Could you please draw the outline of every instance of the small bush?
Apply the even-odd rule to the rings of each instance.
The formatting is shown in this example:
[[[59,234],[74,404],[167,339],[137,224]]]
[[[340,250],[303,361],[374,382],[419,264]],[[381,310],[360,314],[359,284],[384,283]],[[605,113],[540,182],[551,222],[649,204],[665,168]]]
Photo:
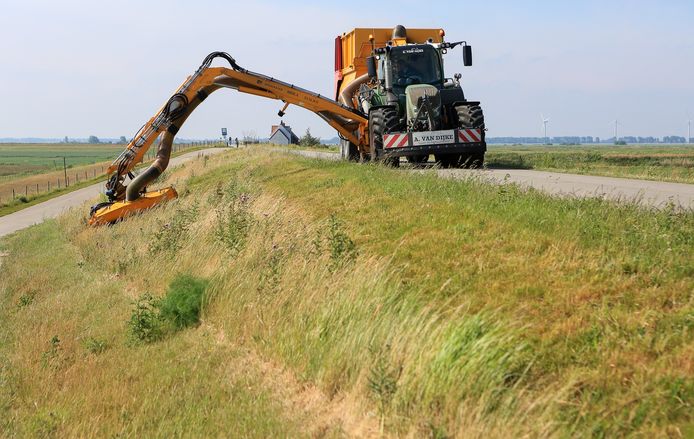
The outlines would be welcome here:
[[[178,275],[172,282],[169,287],[167,295],[160,303],[161,318],[170,323],[177,329],[181,329],[198,323],[204,295],[208,282],[190,275]]]
[[[129,328],[130,336],[133,341],[149,343],[160,339],[163,335],[163,326],[159,314],[160,301],[148,293],[145,293],[134,303],[135,307],[129,321]]]
[[[160,340],[170,333],[198,323],[205,291],[208,285],[208,281],[185,274],[176,276],[169,286],[166,296],[162,299],[157,299],[148,293],[143,294],[135,303],[135,307],[129,321],[129,328],[131,339],[136,342],[148,343]]]

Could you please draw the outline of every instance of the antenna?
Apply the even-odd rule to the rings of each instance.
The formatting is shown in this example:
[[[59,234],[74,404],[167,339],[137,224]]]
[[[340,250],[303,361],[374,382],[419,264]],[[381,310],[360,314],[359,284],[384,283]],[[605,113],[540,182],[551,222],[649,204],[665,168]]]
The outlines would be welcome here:
[[[549,144],[549,141],[547,135],[547,126],[550,120],[549,118],[545,118],[541,113],[541,120],[543,128],[544,137],[545,141],[545,144]]]

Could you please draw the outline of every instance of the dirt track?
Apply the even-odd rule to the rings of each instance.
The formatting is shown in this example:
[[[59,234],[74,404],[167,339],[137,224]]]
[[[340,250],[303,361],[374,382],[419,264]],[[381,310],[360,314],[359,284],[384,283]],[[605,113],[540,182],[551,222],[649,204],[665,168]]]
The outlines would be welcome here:
[[[43,221],[47,218],[53,218],[72,207],[79,206],[85,202],[94,198],[103,190],[104,183],[102,182],[66,194],[29,207],[14,213],[0,217],[0,237],[39,223]],[[215,154],[226,150],[226,148],[209,148],[209,149],[194,151],[171,159],[170,166],[176,166],[202,155]]]

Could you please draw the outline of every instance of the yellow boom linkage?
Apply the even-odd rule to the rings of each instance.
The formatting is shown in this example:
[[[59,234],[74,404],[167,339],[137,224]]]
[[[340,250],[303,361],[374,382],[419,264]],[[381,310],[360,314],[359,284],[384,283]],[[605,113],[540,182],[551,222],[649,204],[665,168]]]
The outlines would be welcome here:
[[[280,116],[289,104],[297,105],[315,113],[339,132],[341,137],[360,147],[368,146],[367,129],[368,119],[364,114],[321,95],[269,77],[243,69],[226,52],[214,52],[207,56],[198,70],[185,81],[157,113],[137,133],[126,148],[107,170],[109,176],[105,192],[110,201],[96,205],[91,208],[89,224],[100,225],[114,222],[177,196],[174,188],[166,188],[158,191],[146,192],[146,186],[157,178],[168,166],[174,137],[187,118],[208,95],[221,88],[230,88],[238,91],[284,102],[284,108],[279,112]],[[144,156],[152,144],[161,136],[155,160],[147,169],[135,177],[132,172],[135,166],[142,162]],[[219,57],[228,61],[232,68],[210,67],[213,60]],[[132,180],[125,185],[126,176]]]

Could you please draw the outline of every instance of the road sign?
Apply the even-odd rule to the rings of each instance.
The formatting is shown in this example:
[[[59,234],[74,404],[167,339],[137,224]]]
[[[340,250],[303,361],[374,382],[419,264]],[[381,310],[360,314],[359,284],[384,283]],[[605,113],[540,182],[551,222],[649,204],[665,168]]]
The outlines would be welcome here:
[[[222,136],[226,137],[227,135],[227,128],[221,128],[221,130]]]

